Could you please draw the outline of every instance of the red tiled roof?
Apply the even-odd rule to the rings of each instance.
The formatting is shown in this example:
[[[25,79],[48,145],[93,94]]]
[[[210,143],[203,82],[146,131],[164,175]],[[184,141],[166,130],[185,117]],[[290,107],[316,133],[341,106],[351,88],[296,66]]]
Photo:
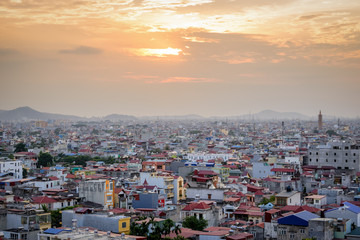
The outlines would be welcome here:
[[[42,196],[38,197],[33,197],[33,199],[32,197],[33,203],[38,204],[46,204],[53,203],[57,202],[57,201],[53,199],[46,196]]]
[[[235,235],[229,236],[225,239],[228,240],[244,240],[253,238],[253,235],[249,233],[243,232],[245,233],[240,233]]]
[[[210,209],[210,206],[203,202],[198,202],[200,203],[192,203],[188,205],[181,210],[186,211],[191,211],[197,209],[203,210]]]
[[[59,178],[55,176],[52,176],[48,178],[53,181],[55,180],[59,180]]]

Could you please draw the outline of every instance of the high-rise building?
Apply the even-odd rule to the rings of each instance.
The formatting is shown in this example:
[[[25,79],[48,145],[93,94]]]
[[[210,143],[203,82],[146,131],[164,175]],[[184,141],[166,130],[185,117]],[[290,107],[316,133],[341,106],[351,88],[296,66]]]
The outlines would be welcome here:
[[[323,123],[321,109],[318,116],[318,129],[321,130],[322,130],[323,126]]]

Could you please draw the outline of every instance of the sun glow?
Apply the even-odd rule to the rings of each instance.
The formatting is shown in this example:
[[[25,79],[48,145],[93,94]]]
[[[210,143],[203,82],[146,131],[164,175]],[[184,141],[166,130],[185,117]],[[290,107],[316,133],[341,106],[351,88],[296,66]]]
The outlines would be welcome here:
[[[135,53],[136,55],[143,56],[150,56],[161,57],[174,56],[179,55],[182,51],[181,49],[173,48],[169,48],[171,47],[164,49],[144,49],[146,48],[136,50]]]

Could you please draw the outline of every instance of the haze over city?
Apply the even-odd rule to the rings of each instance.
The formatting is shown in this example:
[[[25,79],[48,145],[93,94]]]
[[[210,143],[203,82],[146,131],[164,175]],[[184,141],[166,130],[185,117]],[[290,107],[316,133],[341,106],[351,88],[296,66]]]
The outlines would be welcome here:
[[[329,1],[299,0],[260,1],[204,0],[155,0],[95,0],[41,1],[19,0],[1,0],[0,5],[0,109],[7,110],[23,106],[29,106],[39,111],[86,116],[102,116],[114,113],[138,115],[166,115],[199,114],[205,116],[227,116],[253,113],[268,109],[284,112],[298,112],[314,117],[321,109],[324,114],[348,117],[359,116],[360,86],[360,2],[356,0]]]

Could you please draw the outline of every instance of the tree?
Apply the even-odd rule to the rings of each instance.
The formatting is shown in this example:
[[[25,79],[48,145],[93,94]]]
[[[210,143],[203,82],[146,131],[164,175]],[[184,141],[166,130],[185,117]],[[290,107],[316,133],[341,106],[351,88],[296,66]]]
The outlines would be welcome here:
[[[269,200],[268,198],[263,198],[261,202],[258,204],[262,205],[265,205],[271,202],[274,202],[275,200],[275,196],[270,196]]]
[[[49,211],[48,207],[44,204],[41,205],[41,206],[43,210],[45,213],[49,212]]]
[[[48,167],[53,165],[53,159],[52,155],[48,153],[44,153],[40,152],[38,159],[38,164],[37,162],[38,167]]]
[[[130,235],[139,236],[147,236],[149,232],[149,222],[144,221],[140,224],[136,223],[137,222],[132,222],[130,226]],[[145,217],[139,217],[137,220],[137,221],[144,220],[147,218]]]
[[[175,226],[174,220],[173,222],[171,219],[166,219],[163,224],[163,234],[165,235],[169,235],[172,231],[172,230]]]
[[[25,143],[21,142],[15,145],[15,149],[14,151],[15,153],[20,152],[25,152],[29,149],[27,149]]]
[[[326,134],[330,136],[331,137],[334,135],[338,135],[337,132],[336,132],[333,130],[330,130],[326,131]]]
[[[23,178],[27,178],[28,174],[28,170],[25,168],[24,167],[22,171],[23,175],[22,173],[23,177]]]
[[[172,239],[174,240],[186,240],[186,238],[180,235],[177,235],[177,236]]]
[[[205,219],[201,218],[202,219],[197,219],[196,216],[189,216],[191,217],[186,217],[183,222],[183,227],[193,229],[191,230],[196,230],[201,231],[206,228],[208,223]]]

